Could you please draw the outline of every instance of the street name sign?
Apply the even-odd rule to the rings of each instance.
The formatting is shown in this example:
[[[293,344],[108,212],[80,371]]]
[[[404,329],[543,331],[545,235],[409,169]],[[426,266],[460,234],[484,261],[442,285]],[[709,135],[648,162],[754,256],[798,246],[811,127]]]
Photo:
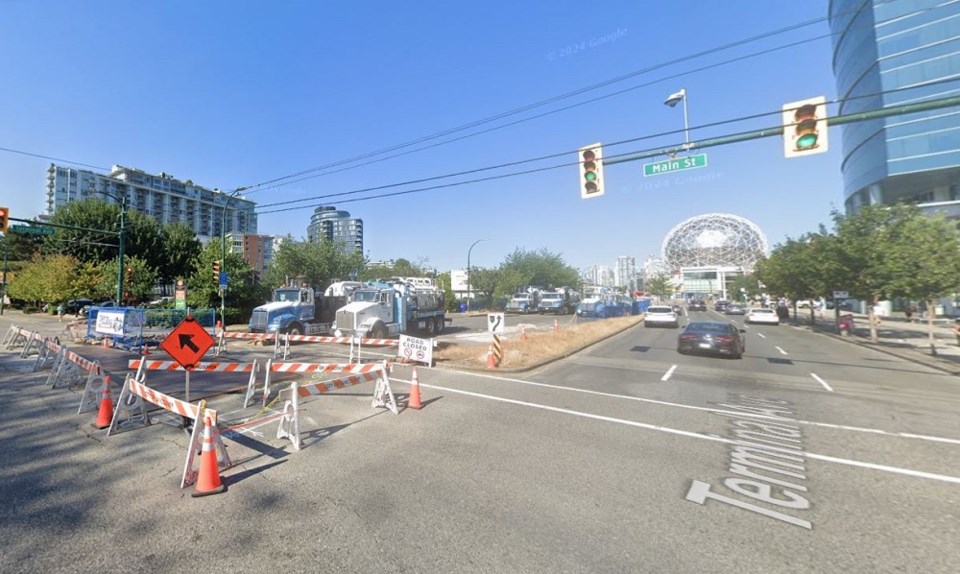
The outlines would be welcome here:
[[[691,156],[674,158],[649,164],[644,164],[644,177],[658,175],[691,169],[707,167],[707,154],[699,154]]]
[[[186,370],[192,370],[215,342],[213,338],[195,319],[192,315],[187,315],[185,319],[164,339],[160,346],[165,351]]]
[[[14,224],[9,227],[10,232],[19,234],[42,235],[51,235],[55,232],[53,228],[45,227],[36,227],[18,224]]]
[[[833,298],[836,299],[845,299],[849,298],[848,292],[846,291],[834,291],[833,294]]]

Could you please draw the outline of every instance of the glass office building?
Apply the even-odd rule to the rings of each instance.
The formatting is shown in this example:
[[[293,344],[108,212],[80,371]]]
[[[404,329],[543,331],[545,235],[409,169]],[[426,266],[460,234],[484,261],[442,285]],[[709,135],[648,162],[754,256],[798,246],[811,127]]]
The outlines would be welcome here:
[[[939,0],[831,0],[829,10],[833,47],[833,64],[841,115],[960,95],[960,2]],[[852,123],[843,126],[842,143],[845,210],[854,214],[861,206],[905,202],[917,204],[929,212],[942,212],[953,218],[960,218],[960,107],[942,109]]]
[[[352,218],[348,211],[338,210],[333,206],[321,206],[316,208],[311,217],[311,222],[308,226],[307,233],[309,241],[316,242],[326,240],[335,242],[342,251],[348,254],[356,250],[363,253],[363,220],[359,218]]]

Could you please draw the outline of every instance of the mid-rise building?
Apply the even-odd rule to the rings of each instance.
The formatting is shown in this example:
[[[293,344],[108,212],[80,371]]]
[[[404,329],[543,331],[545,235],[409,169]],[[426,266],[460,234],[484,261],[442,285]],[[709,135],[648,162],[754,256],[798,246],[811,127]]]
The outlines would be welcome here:
[[[363,253],[363,219],[350,217],[349,211],[338,210],[333,206],[321,206],[316,208],[311,217],[311,222],[307,229],[308,239],[313,242],[317,242],[326,240],[335,242],[346,254],[357,250]]]
[[[839,113],[844,115],[957,95],[960,91],[960,3],[934,0],[830,0],[829,11],[833,48],[833,66],[840,102]],[[917,204],[927,212],[943,212],[954,218],[960,217],[960,109],[954,107],[852,123],[843,126],[842,148],[843,152],[844,203],[847,213],[855,213],[861,206],[907,202]]]
[[[109,174],[100,174],[89,171],[51,164],[47,170],[47,215],[53,215],[59,207],[73,201],[94,198],[113,204],[120,204],[123,199],[128,209],[153,217],[160,224],[182,223],[193,230],[199,240],[205,243],[227,232],[256,233],[257,225],[256,204],[241,197],[196,185],[191,180],[181,181],[166,173],[151,175],[141,170],[114,165]]]
[[[228,233],[226,237],[226,244],[228,252],[241,254],[243,258],[254,270],[257,280],[262,279],[273,258],[275,246],[279,244],[275,237],[267,235]]]
[[[585,284],[590,285],[604,287],[614,287],[615,279],[614,270],[607,266],[603,265],[595,265],[588,268],[582,273],[581,278]]]

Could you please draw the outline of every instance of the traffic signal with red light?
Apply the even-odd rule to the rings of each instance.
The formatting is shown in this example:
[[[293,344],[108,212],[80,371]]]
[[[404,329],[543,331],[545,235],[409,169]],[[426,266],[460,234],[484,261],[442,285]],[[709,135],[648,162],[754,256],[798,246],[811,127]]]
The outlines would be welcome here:
[[[0,232],[7,233],[9,228],[9,209],[6,207],[0,207]]]
[[[821,96],[785,104],[782,108],[782,117],[784,152],[785,157],[789,158],[828,152],[828,139],[826,99]]]
[[[601,143],[596,143],[579,149],[580,183],[581,198],[586,199],[602,196],[604,192],[602,153]]]

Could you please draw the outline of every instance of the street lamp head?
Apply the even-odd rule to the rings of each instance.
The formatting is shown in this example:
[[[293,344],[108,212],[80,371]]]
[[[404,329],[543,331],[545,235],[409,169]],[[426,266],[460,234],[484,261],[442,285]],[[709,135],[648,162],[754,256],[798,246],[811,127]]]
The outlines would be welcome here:
[[[677,92],[670,95],[664,102],[664,104],[670,107],[674,107],[684,99],[686,94],[685,92],[685,88],[683,88]]]

